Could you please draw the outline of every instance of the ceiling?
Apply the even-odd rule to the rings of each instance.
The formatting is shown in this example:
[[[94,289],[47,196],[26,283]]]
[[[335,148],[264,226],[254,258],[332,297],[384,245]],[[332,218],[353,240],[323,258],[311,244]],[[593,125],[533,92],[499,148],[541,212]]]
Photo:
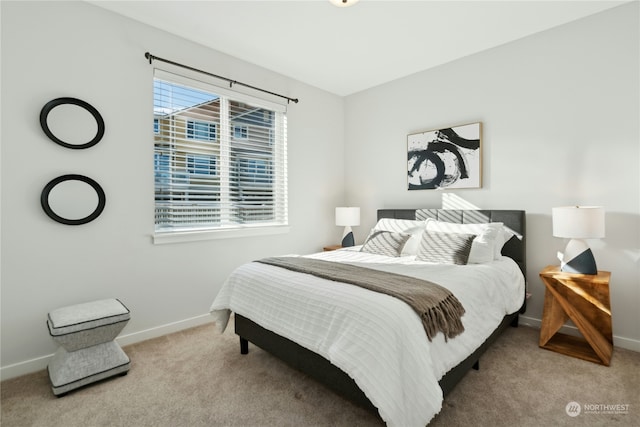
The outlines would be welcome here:
[[[521,38],[622,4],[629,1],[526,1],[522,0],[496,1],[402,1],[363,0],[351,7],[337,8],[327,0],[251,1],[231,1],[87,1],[93,4],[292,78],[341,96],[345,96]],[[151,52],[162,57],[163,52]]]

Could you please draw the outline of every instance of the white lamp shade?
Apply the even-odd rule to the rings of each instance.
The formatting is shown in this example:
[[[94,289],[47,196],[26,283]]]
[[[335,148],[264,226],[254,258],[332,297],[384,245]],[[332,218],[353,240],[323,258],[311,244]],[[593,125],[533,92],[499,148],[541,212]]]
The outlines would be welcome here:
[[[565,207],[556,207],[552,209],[553,236],[563,238],[581,239],[596,238],[605,238],[605,232],[604,208],[599,206],[567,206]]]
[[[356,226],[360,225],[360,207],[336,207],[335,212],[336,226]]]

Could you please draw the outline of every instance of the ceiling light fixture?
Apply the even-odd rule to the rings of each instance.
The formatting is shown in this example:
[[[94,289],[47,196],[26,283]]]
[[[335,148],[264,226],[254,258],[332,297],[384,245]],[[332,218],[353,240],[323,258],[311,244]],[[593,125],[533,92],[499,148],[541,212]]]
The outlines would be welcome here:
[[[348,7],[353,5],[357,3],[360,0],[329,0],[332,4],[338,7]]]

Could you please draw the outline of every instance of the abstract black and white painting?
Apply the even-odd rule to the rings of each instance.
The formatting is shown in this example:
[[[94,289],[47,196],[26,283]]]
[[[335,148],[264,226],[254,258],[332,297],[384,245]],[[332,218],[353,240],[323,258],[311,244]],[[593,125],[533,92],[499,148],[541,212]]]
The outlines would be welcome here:
[[[412,134],[408,134],[408,190],[462,188],[480,188],[482,175],[481,166],[481,122]]]

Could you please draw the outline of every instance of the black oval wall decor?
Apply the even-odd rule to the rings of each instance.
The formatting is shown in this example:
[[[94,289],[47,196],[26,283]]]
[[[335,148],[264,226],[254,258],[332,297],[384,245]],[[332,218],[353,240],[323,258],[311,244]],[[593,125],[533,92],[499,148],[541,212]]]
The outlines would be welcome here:
[[[41,204],[43,209],[48,216],[54,220],[63,224],[70,225],[78,225],[85,224],[97,218],[102,212],[106,203],[106,197],[104,192],[100,185],[97,182],[90,178],[82,175],[72,174],[60,176],[50,181],[44,188],[41,194]],[[66,218],[59,215],[52,209],[49,200],[49,193],[59,184],[70,180],[80,181],[85,183],[92,187],[98,197],[98,202],[95,210],[84,218],[74,219]]]
[[[64,147],[74,149],[83,149],[91,147],[99,142],[103,137],[105,130],[104,120],[98,111],[90,104],[82,100],[70,97],[61,97],[48,102],[42,109],[40,115],[40,123],[44,132],[51,140]],[[66,104],[75,105],[84,109],[90,113],[96,121],[97,127],[96,135],[88,142],[81,144],[75,144],[64,141],[54,135],[49,126],[47,120],[49,114],[54,108]]]

